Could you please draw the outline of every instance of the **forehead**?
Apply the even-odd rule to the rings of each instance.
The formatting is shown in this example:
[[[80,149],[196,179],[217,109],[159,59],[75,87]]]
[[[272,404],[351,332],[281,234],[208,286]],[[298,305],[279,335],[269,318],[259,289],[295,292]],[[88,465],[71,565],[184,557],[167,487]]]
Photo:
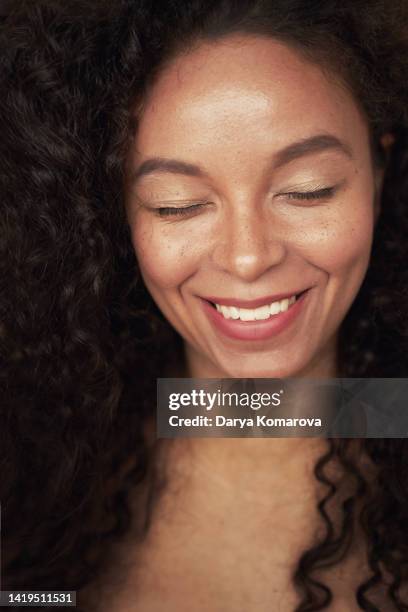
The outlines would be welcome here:
[[[173,60],[161,73],[147,95],[139,121],[136,150],[142,154],[174,155],[174,149],[188,156],[191,151],[208,146],[234,145],[237,150],[257,146],[260,150],[283,147],[289,142],[319,132],[326,132],[360,138],[365,130],[365,120],[351,94],[329,73],[316,64],[309,62],[297,51],[280,41],[265,37],[233,35],[216,42],[203,42]]]

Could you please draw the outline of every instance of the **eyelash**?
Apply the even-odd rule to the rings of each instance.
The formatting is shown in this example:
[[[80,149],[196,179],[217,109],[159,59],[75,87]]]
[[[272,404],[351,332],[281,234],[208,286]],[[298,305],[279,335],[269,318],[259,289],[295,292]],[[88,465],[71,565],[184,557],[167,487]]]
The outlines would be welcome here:
[[[327,197],[331,197],[334,193],[336,188],[334,186],[328,187],[308,192],[295,192],[283,194],[281,195],[286,195],[290,199],[297,199],[301,200],[303,199],[307,200],[312,199],[321,199]]]
[[[331,197],[334,193],[336,188],[333,186],[307,192],[290,192],[282,194],[286,196],[290,199],[301,200],[306,200],[321,199]],[[206,205],[206,203],[196,203],[198,204],[193,204],[186,207],[162,207],[156,209],[158,215],[162,217],[171,216],[186,216],[200,209]]]
[[[168,216],[187,215],[193,211],[199,210],[200,208],[204,207],[206,203],[196,203],[198,204],[193,204],[186,207],[179,208],[175,207],[164,207],[156,209],[159,216]]]

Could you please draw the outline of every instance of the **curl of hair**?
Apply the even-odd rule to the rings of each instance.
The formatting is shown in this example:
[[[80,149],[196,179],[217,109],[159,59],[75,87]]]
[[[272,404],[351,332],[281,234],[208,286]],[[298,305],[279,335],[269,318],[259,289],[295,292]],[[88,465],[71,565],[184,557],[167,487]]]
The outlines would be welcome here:
[[[133,111],[160,70],[175,55],[198,40],[214,40],[232,32],[263,34],[283,40],[322,66],[336,70],[364,110],[370,123],[375,164],[387,164],[369,271],[340,331],[339,375],[349,377],[406,377],[408,368],[408,277],[407,262],[408,202],[408,9],[403,0],[273,0],[119,0],[115,2],[83,0],[24,0],[15,4],[0,25],[0,211],[0,298],[1,484],[3,536],[3,588],[80,589],[94,580],[107,562],[106,547],[128,532],[133,519],[129,504],[130,492],[147,483],[147,501],[140,497],[141,539],[147,533],[152,506],[160,488],[154,470],[155,445],[149,445],[146,432],[155,402],[155,382],[168,360],[183,359],[181,340],[161,315],[143,285],[131,243],[123,202],[124,161],[135,128]],[[363,504],[357,516],[366,535],[372,578],[359,586],[355,599],[362,610],[378,610],[368,593],[389,575],[388,598],[397,610],[408,610],[399,589],[407,580],[408,548],[408,445],[404,439],[360,439],[361,447],[377,469],[376,487],[370,487],[350,453],[351,440],[330,439],[328,452],[315,465],[315,476],[329,491],[317,508],[327,529],[325,537],[301,556],[293,578],[304,597],[296,612],[310,612],[327,608],[333,599],[330,589],[312,576],[314,569],[333,566],[349,549],[358,502]],[[338,491],[324,470],[334,458],[357,485],[354,494],[343,502],[340,535],[336,535],[326,506]],[[383,156],[377,138],[390,130],[396,139],[388,161]]]

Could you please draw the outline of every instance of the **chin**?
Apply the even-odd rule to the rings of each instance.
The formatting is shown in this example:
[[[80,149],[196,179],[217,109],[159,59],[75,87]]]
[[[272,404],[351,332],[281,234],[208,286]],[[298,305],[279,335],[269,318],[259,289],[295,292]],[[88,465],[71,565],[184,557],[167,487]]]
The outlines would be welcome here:
[[[280,366],[273,367],[265,365],[257,367],[249,364],[245,366],[240,365],[224,367],[221,368],[227,378],[283,378],[296,377],[299,370],[292,367],[284,367]]]

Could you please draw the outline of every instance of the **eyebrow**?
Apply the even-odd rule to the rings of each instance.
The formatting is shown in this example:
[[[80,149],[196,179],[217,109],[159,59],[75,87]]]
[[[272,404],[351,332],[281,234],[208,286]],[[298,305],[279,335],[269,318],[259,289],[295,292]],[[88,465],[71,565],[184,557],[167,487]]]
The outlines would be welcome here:
[[[350,148],[346,143],[335,136],[330,134],[319,134],[292,143],[279,151],[273,157],[272,170],[277,169],[296,159],[309,155],[329,150],[332,150],[340,152],[350,159],[353,159],[353,154]],[[197,165],[185,162],[181,160],[158,157],[154,157],[146,160],[136,169],[132,176],[132,182],[136,181],[142,177],[153,173],[160,172],[190,176],[195,177],[206,177],[207,175],[202,168]]]

